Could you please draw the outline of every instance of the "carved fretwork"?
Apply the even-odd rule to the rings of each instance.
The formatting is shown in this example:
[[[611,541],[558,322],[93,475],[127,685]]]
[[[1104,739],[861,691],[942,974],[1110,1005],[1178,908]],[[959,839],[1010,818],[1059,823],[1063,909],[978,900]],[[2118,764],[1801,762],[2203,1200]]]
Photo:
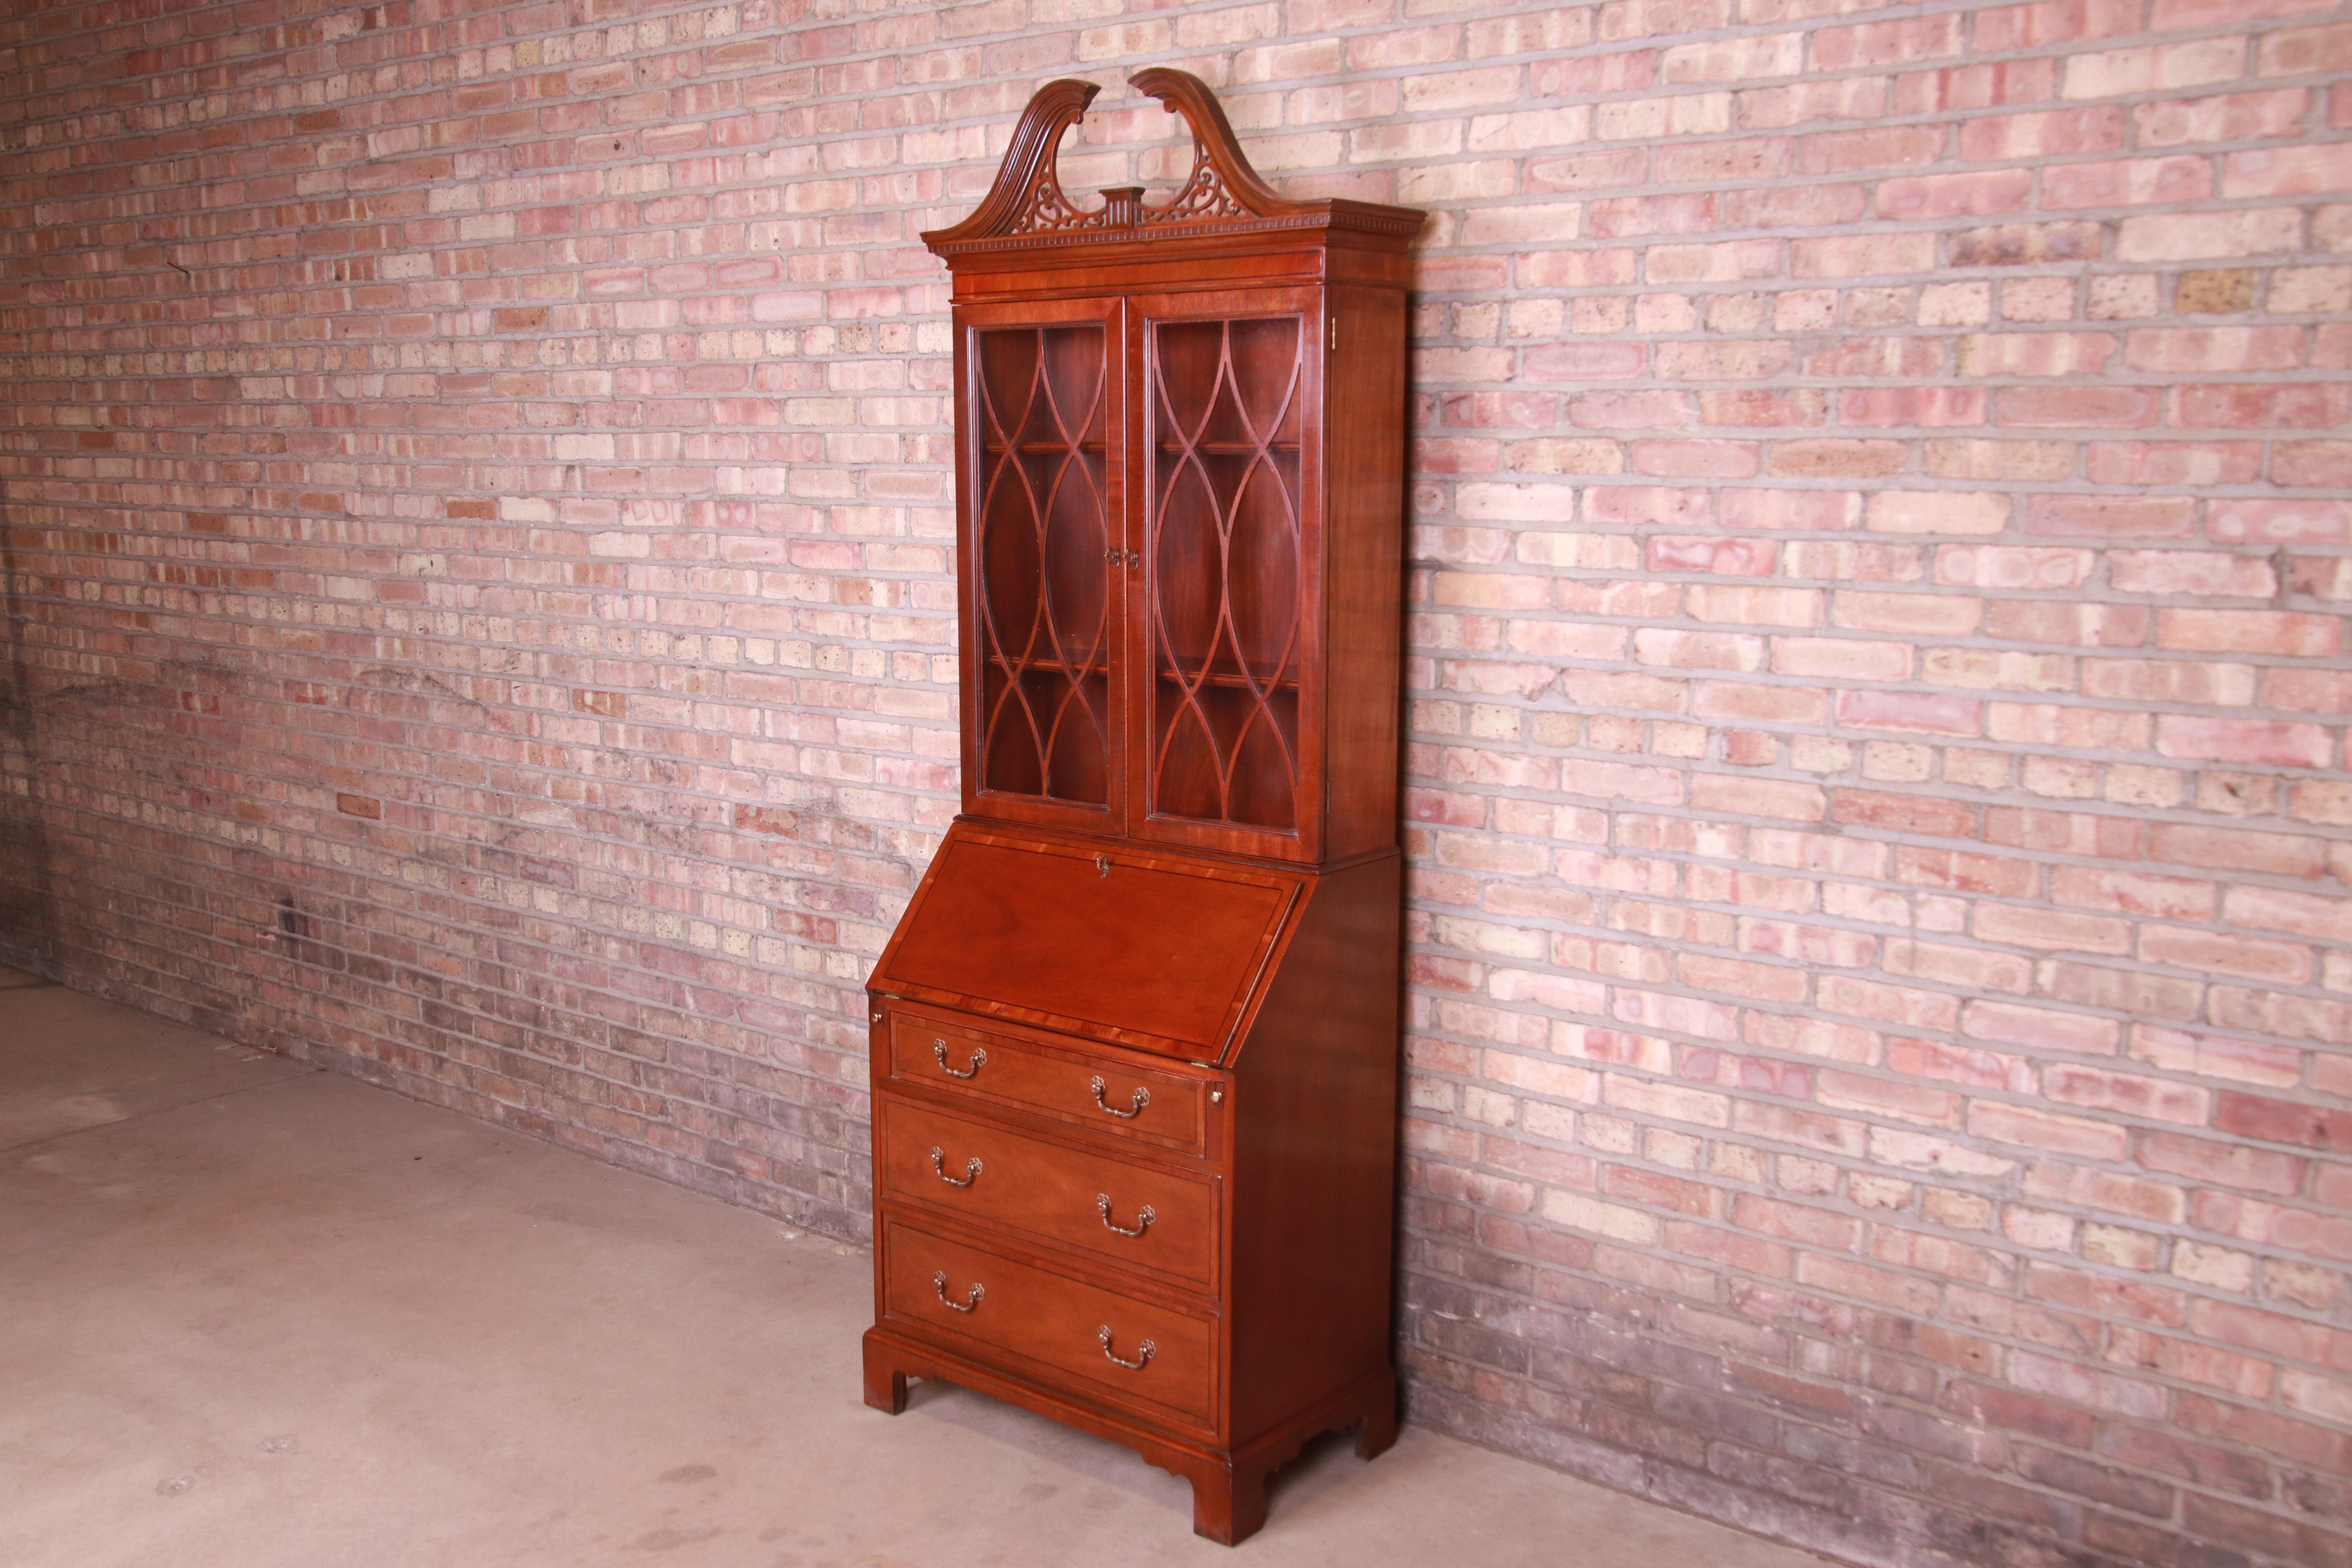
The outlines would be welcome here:
[[[951,227],[924,234],[926,244],[943,254],[1015,244],[1101,238],[1141,238],[1218,226],[1279,227],[1335,223],[1408,236],[1419,227],[1419,216],[1359,202],[1295,201],[1276,194],[1250,166],[1220,105],[1199,78],[1171,68],[1150,68],[1130,79],[1130,85],[1182,116],[1192,134],[1193,162],[1188,177],[1170,202],[1154,205],[1141,201],[1141,186],[1108,189],[1101,205],[1082,209],[1063,191],[1056,169],[1058,146],[1065,132],[1081,118],[1100,89],[1094,83],[1070,79],[1055,79],[1039,89],[1024,109],[991,191],[968,218]]]
[[[1027,203],[1015,215],[1012,232],[1019,233],[1097,226],[1105,214],[1075,212],[1062,192],[1054,172],[1048,169],[1033,184]]]
[[[1202,157],[1200,144],[1195,142],[1195,163],[1187,183],[1170,202],[1149,216],[1162,222],[1201,217],[1238,217],[1249,216],[1248,210],[1225,189],[1215,169]]]

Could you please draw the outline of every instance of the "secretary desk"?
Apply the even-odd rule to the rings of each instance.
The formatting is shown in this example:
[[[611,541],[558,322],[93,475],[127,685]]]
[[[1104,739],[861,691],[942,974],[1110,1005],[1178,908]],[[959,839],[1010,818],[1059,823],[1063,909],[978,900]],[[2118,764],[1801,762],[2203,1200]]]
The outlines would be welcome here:
[[[876,1209],[876,1325],[864,1336],[866,1400],[897,1414],[910,1375],[961,1384],[1120,1443],[1192,1482],[1197,1532],[1230,1544],[1264,1522],[1265,1477],[1319,1431],[1354,1424],[1366,1458],[1392,1443],[1397,1420],[1391,1310],[1400,1026],[1399,731],[1408,248],[1423,214],[1351,199],[1286,200],[1255,174],[1208,88],[1186,72],[1154,68],[1131,80],[1191,127],[1192,173],[1164,204],[1128,186],[1083,207],[1060,187],[1055,150],[1098,89],[1076,79],[1049,82],[1026,105],[991,191],[965,221],[923,237],[951,269],[963,805],[869,979]]]

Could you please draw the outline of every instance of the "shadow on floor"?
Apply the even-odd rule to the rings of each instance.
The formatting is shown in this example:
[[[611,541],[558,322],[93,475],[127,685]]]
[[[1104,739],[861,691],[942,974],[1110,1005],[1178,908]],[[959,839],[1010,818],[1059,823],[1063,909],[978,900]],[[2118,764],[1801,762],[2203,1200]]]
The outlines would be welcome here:
[[[997,1564],[1522,1564],[1584,1568],[1704,1563],[1711,1568],[1819,1568],[1818,1560],[1421,1430],[1371,1465],[1354,1459],[1345,1433],[1315,1446],[1277,1480],[1266,1530],[1230,1552],[1191,1536],[1189,1488],[1124,1450],[952,1386],[922,1385],[895,1421],[861,1404],[858,1333],[870,1320],[870,1257],[744,1210],[50,984],[0,970],[0,1560],[16,1568],[308,1568],[320,1563],[462,1568],[645,1562],[691,1568],[985,1568]]]

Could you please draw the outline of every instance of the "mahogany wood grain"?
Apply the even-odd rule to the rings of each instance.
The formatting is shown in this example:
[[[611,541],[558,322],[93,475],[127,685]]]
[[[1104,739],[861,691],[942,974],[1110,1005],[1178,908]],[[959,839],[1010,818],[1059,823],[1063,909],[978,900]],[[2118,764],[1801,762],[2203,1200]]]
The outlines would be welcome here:
[[[1423,214],[1365,202],[1287,199],[1257,177],[1204,84],[1158,67],[1132,79],[1190,125],[1195,163],[1173,197],[1151,204],[1127,187],[1090,200],[1062,189],[1055,150],[1099,90],[1077,79],[1047,83],[1020,117],[990,193],[965,220],[924,237],[952,272],[965,804],[870,977],[877,1206],[877,1322],[865,1338],[865,1398],[895,1414],[912,1378],[946,1378],[1121,1443],[1192,1482],[1196,1532],[1232,1544],[1264,1523],[1266,1478],[1319,1431],[1354,1424],[1366,1458],[1396,1436],[1391,1303],[1400,1031],[1399,769],[1409,250]]]
[[[1401,800],[1402,678],[1403,625],[1406,321],[1404,295],[1397,289],[1344,287],[1328,291],[1339,347],[1328,351],[1329,421],[1326,490],[1332,521],[1328,551],[1326,649],[1328,668],[1324,762],[1333,784],[1327,823],[1326,854],[1332,860],[1395,845]]]
[[[952,831],[870,980],[877,988],[905,986],[1031,1016],[1126,1031],[1139,1044],[1163,1040],[1170,1054],[1196,1059],[1221,1050],[1259,980],[1261,969],[1297,894],[1298,879],[1242,866],[1204,867],[1132,844],[1076,842],[957,829]]]
[[[1118,833],[1124,806],[1124,692],[1108,674],[1124,661],[1126,573],[1111,553],[1127,546],[1127,348],[1122,301],[1114,297],[960,307],[953,312],[954,373],[960,413],[956,453],[959,534],[964,807],[969,812],[1005,819]]]
[[[1402,600],[1404,248],[1420,215],[1359,203],[1289,203],[1262,186],[1222,129],[1195,121],[1203,164],[1240,209],[1276,222],[1246,231],[1142,219],[1149,246],[1081,211],[1054,184],[1049,145],[1014,145],[991,198],[963,225],[927,237],[955,268],[960,533],[964,544],[965,809],[993,816],[1312,863],[1395,841],[1394,723],[1367,717],[1394,705]],[[1104,391],[1076,399],[1121,421],[1103,444],[1108,514],[1057,531],[1064,547],[1040,581],[1091,581],[1107,549],[1114,624],[1097,637],[1091,590],[1070,637],[1055,621],[1046,658],[1034,658],[1033,599],[1003,589],[1001,545],[1049,509],[998,479],[989,452],[1010,407],[1050,383],[1041,353],[1003,376],[987,373],[988,342],[1052,331],[1100,330]],[[1092,97],[1087,83],[1053,83],[1026,133],[1034,140]],[[1326,674],[1386,689],[1353,693],[1327,735]],[[1099,731],[1114,731],[1124,756],[1100,764],[1091,750]],[[1045,205],[1023,218],[1010,204],[1043,191]],[[1349,830],[1336,852],[1322,842],[1332,821]],[[1182,83],[1160,82],[1174,102],[1199,96]]]
[[[1234,1330],[1233,1439],[1245,1441],[1280,1424],[1294,1409],[1390,1365],[1393,1203],[1401,1046],[1396,1022],[1402,988],[1402,858],[1393,853],[1318,879],[1234,1071],[1234,1240],[1229,1291]]]
[[[1024,1232],[1123,1268],[1164,1275],[1207,1293],[1214,1283],[1219,1260],[1220,1182],[1212,1174],[1190,1174],[1115,1155],[1087,1152],[884,1096],[877,1101],[877,1167],[881,1196]],[[1109,1199],[1108,1216],[1097,1200]]]
[[[1244,855],[1317,862],[1322,854],[1325,526],[1321,289],[1264,287],[1130,295],[1129,353],[1140,389],[1130,401],[1130,446],[1144,571],[1129,591],[1128,833],[1137,837]]]
[[[1216,1321],[1065,1276],[978,1243],[968,1231],[958,1238],[903,1219],[886,1208],[878,1245],[884,1256],[883,1318],[907,1332],[981,1352],[1008,1352],[1033,1372],[1091,1398],[1177,1421],[1194,1432],[1214,1430],[1219,1414]],[[1107,1352],[1100,1331],[1112,1331]]]
[[[896,1003],[887,1016],[887,1044],[877,1049],[877,1083],[978,1100],[1052,1119],[1096,1139],[1148,1143],[1197,1154],[1206,1152],[1204,1111],[1210,1081],[1040,1035],[1014,1033],[1013,1025],[980,1029],[934,1010],[909,1010]],[[1106,1082],[1104,1102],[1120,1110],[1132,1106],[1135,1089],[1147,1089],[1150,1101],[1132,1116],[1112,1116],[1096,1101],[1090,1084],[1098,1077]]]

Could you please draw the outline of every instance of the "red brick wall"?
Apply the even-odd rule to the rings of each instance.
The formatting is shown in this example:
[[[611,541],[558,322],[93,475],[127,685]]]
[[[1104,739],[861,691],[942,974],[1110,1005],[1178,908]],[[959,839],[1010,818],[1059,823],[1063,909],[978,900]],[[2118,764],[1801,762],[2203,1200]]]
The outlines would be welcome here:
[[[2352,523],[2352,19],[2306,0],[2059,0],[2015,5],[1647,0],[1563,8],[1422,0],[663,4],[123,4],[16,5],[0,25],[0,444],[10,590],[5,766],[7,952],[72,981],[845,1234],[865,1223],[862,976],[955,799],[944,287],[913,233],[969,208],[1031,87],[1072,71],[1112,84],[1066,172],[1078,187],[1181,169],[1165,119],[1116,85],[1144,62],[1202,72],[1276,184],[1430,207],[1416,332],[1408,1356],[1417,1417],[1717,1517],[1873,1563],[2352,1563],[2352,786],[2342,765]]]

